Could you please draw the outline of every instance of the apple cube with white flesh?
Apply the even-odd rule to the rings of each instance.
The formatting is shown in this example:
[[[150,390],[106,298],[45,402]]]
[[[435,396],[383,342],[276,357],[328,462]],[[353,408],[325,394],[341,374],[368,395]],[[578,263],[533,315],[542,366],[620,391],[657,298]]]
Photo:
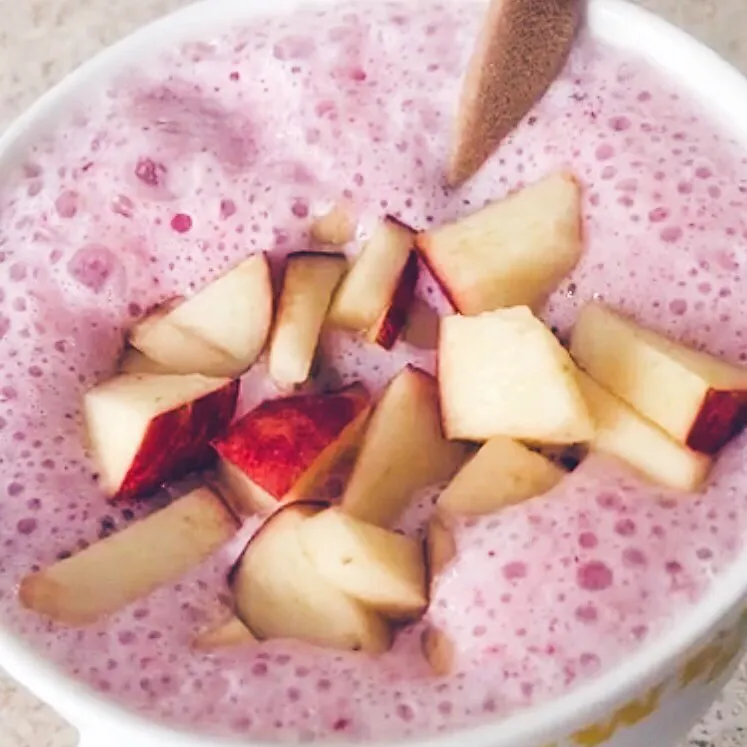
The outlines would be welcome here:
[[[321,330],[334,293],[347,268],[346,257],[341,254],[303,252],[290,255],[287,261],[274,332],[270,346],[269,361],[269,371],[272,378],[281,388],[291,388],[306,381],[309,377]]]
[[[232,425],[226,434],[215,441],[214,446],[220,457],[219,480],[233,509],[242,515],[273,510],[280,504],[314,497],[340,461],[357,445],[369,416],[371,404],[369,394],[361,384],[356,383],[337,392],[325,394],[302,394],[264,402]]]
[[[438,499],[437,508],[458,515],[485,515],[524,501],[547,492],[557,484],[567,473],[544,456],[511,439],[499,436],[488,440],[471,460],[464,465]]]
[[[424,371],[408,366],[392,380],[376,408],[363,438],[359,454],[342,499],[342,508],[352,516],[382,527],[390,527],[404,511],[418,490],[451,478],[467,457],[468,447],[464,444],[447,441],[442,434],[438,401],[438,390],[436,380]]]
[[[148,317],[132,329],[129,344],[174,373],[201,373],[207,375],[236,377],[246,371],[257,359],[265,346],[272,322],[273,304],[273,292],[269,264],[264,253],[247,259],[165,314],[155,319]]]
[[[141,374],[165,374],[174,373],[159,363],[152,361],[136,349],[128,346],[123,352],[118,365],[118,373]]]
[[[396,620],[411,620],[420,616],[427,606],[426,572],[423,549],[421,543],[395,532],[383,529],[345,514],[338,508],[330,508],[303,522],[300,527],[301,545],[317,571],[335,586],[379,613]]]
[[[434,674],[438,676],[448,676],[452,671],[454,666],[455,652],[455,648],[453,643],[449,637],[442,631],[432,626],[430,626],[423,631],[421,639],[421,647],[424,657],[428,662]]]
[[[236,617],[232,615],[218,625],[203,631],[196,636],[192,643],[194,649],[202,651],[211,651],[257,643],[257,639],[252,634],[243,622]]]
[[[239,527],[237,521],[215,494],[206,488],[198,488],[162,509],[74,555],[23,579],[20,586],[19,597],[25,607],[66,625],[80,626],[92,623],[146,596],[159,587],[173,582],[208,558],[217,549],[234,536]]]
[[[367,333],[367,339],[387,350],[391,349],[405,328],[415,296],[419,273],[419,261],[416,251],[411,251],[408,259],[403,269],[389,304],[380,317],[369,329]]]
[[[431,586],[436,577],[450,564],[457,554],[457,547],[450,518],[442,512],[436,512],[430,519],[426,530],[425,543],[426,556],[429,584]]]
[[[403,334],[403,340],[414,347],[425,350],[434,350],[438,344],[440,317],[437,311],[424,301],[417,298],[413,301]]]
[[[391,630],[382,617],[338,588],[318,572],[302,548],[299,531],[305,522],[324,508],[324,504],[297,503],[285,507],[271,516],[253,537],[231,573],[230,584],[234,594],[237,615],[259,640],[283,638],[295,639],[328,648],[377,654],[386,651],[391,643]]]
[[[391,216],[387,216],[379,223],[335,295],[330,311],[329,319],[331,324],[355,331],[364,331],[376,324],[391,305],[414,244],[415,231]]]
[[[582,371],[577,371],[577,379],[583,395],[596,423],[596,432],[590,446],[594,450],[611,455],[627,463],[652,481],[674,489],[685,491],[696,491],[705,481],[712,465],[712,458],[678,443],[652,422],[644,418],[619,398],[607,390]]]
[[[558,173],[544,179],[453,223],[417,234],[416,244],[425,263],[457,311],[466,315],[474,315],[500,308],[522,305],[538,308],[578,262],[583,250],[582,234],[581,191],[577,182],[570,174]]]
[[[539,443],[576,443],[590,440],[593,435],[593,425],[574,376],[575,366],[569,355],[552,333],[527,307],[516,307],[470,317],[454,315],[442,319],[438,355],[439,379],[445,431],[448,438],[484,441],[499,435]]]
[[[572,333],[571,352],[581,367],[597,381],[680,442],[697,451],[713,455],[742,430],[747,422],[747,367],[730,364],[715,357],[675,342],[652,330],[644,328],[598,303],[590,303],[582,309]]]
[[[355,221],[346,207],[341,204],[336,204],[326,213],[315,218],[310,229],[311,238],[320,243],[340,246],[352,241],[355,237],[356,225]]]
[[[226,430],[234,414],[239,390],[239,380],[206,377],[199,374],[185,375],[121,374],[89,390],[84,396],[84,412],[90,447],[100,473],[100,484],[111,498],[125,499],[142,496],[159,488],[164,482],[204,466],[211,457],[210,442]]]

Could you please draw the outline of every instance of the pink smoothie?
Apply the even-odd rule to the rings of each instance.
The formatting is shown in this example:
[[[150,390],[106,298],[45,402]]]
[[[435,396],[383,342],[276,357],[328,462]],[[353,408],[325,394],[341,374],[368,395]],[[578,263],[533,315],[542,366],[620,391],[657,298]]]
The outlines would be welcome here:
[[[360,5],[262,22],[152,57],[102,91],[94,91],[0,186],[0,491],[0,618],[53,661],[113,698],[156,718],[214,732],[282,740],[343,736],[362,739],[431,733],[484,721],[556,697],[652,643],[690,611],[742,548],[747,531],[747,463],[744,437],[726,449],[703,495],[676,495],[645,484],[618,464],[590,458],[550,495],[461,527],[458,558],[437,584],[428,620],[448,633],[457,646],[456,670],[450,677],[433,678],[419,651],[420,626],[400,634],[393,651],[377,660],[280,641],[211,656],[190,651],[193,634],[221,618],[226,571],[241,547],[236,541],[203,567],[107,621],[81,631],[62,630],[19,608],[14,588],[22,575],[121,527],[184,489],[180,485],[141,505],[108,505],[82,447],[80,400],[85,389],[113,370],[125,327],[156,301],[195,289],[252,251],[269,250],[274,258],[308,246],[309,218],[345,196],[363,216],[355,253],[377,217],[387,211],[420,228],[455,218],[555,169],[571,168],[585,186],[586,257],[549,302],[545,317],[563,333],[584,301],[598,297],[677,337],[735,361],[747,359],[747,157],[665,78],[638,60],[583,37],[561,78],[479,177],[457,193],[442,188],[442,173],[459,82],[482,13],[479,4]],[[408,359],[432,367],[432,356],[399,344],[391,354],[338,334],[323,341],[332,378],[365,380],[377,391]],[[244,381],[243,408],[275,394],[260,365]],[[423,494],[402,525],[417,535],[438,488]],[[433,283],[423,282],[421,293],[443,307]]]

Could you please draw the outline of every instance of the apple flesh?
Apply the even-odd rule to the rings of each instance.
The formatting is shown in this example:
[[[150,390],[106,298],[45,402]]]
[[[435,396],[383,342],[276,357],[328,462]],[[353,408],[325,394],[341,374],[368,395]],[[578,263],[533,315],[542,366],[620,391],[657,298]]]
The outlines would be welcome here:
[[[467,445],[447,441],[442,435],[438,402],[438,389],[435,379],[424,371],[408,366],[392,380],[375,410],[363,439],[358,457],[342,499],[342,508],[349,514],[361,520],[386,528],[392,526],[409,504],[415,492],[427,486],[450,479],[467,457]]]
[[[201,373],[205,375],[236,377],[245,372],[257,359],[265,346],[272,322],[273,294],[269,263],[264,253],[247,259],[188,299],[178,304],[164,315],[160,309],[134,327],[130,334],[130,344],[148,357],[173,373]]]
[[[425,540],[425,547],[429,581],[429,585],[433,584],[434,580],[439,576],[457,555],[457,546],[449,517],[442,512],[437,512],[431,518],[428,523]]]
[[[203,631],[195,637],[192,643],[193,649],[201,651],[213,651],[256,643],[256,639],[243,622],[236,617],[232,615],[216,626]]]
[[[690,492],[698,490],[707,478],[712,465],[711,458],[678,443],[653,423],[642,417],[626,403],[603,387],[582,371],[577,371],[578,382],[596,423],[596,432],[591,444],[592,450],[612,455],[631,466],[650,480],[673,489]]]
[[[370,396],[362,384],[356,383],[337,392],[325,394],[302,394],[264,402],[232,425],[226,434],[213,443],[220,457],[219,480],[233,508],[241,515],[270,511],[282,504],[313,497],[337,465],[358,443],[370,413]]]
[[[538,308],[579,261],[583,248],[580,186],[571,174],[559,173],[550,176],[478,211],[456,222],[417,234],[416,245],[425,263],[456,310],[465,315],[474,315],[501,308],[522,305]]]
[[[598,303],[591,303],[583,308],[572,333],[571,352],[581,367],[597,381],[678,441],[697,451],[713,456],[747,425],[747,367],[730,364],[715,357],[675,342],[652,330],[644,328]]]
[[[425,563],[421,544],[406,536],[374,526],[345,514],[338,508],[330,508],[302,522],[299,530],[302,547],[314,567],[327,581],[375,611],[395,620],[411,620],[420,616],[428,605]]]
[[[367,339],[387,350],[391,349],[402,333],[406,325],[412,305],[415,299],[415,293],[419,275],[419,261],[416,251],[411,251],[397,284],[392,297],[387,307],[379,318],[369,329],[367,333]]]
[[[454,667],[455,651],[454,644],[444,632],[434,627],[430,626],[423,633],[421,639],[421,649],[434,674],[438,676],[446,676],[452,673]]]
[[[312,239],[319,243],[340,246],[348,243],[355,238],[356,224],[349,212],[343,205],[336,204],[325,214],[315,218],[311,226],[310,232]]]
[[[288,389],[303,383],[309,378],[322,327],[334,293],[347,268],[347,262],[343,254],[303,252],[290,255],[287,261],[275,328],[270,346],[269,359],[269,371],[272,378],[280,388]]]
[[[374,654],[385,652],[391,645],[391,630],[382,617],[338,588],[318,572],[302,548],[299,533],[304,523],[324,508],[321,504],[297,503],[282,509],[271,516],[250,541],[229,578],[234,595],[237,615],[259,640],[277,639],[295,639],[323,647],[346,651],[361,651]]]
[[[404,270],[410,259],[416,233],[410,228],[391,216],[387,216],[378,225],[337,292],[330,310],[329,322],[336,326],[360,332],[366,331],[375,325],[380,325],[382,318],[391,307],[394,297],[402,283]]]
[[[505,437],[494,437],[485,443],[471,460],[464,465],[438,499],[437,508],[455,515],[483,515],[492,513],[548,492],[566,475],[565,471],[540,454],[513,440]]]
[[[448,438],[484,441],[499,436],[540,443],[574,443],[588,441],[593,435],[593,423],[574,376],[575,366],[568,353],[549,330],[524,306],[473,316],[449,316],[442,319],[439,348],[439,380],[445,432]]]
[[[210,442],[226,430],[235,412],[240,383],[235,380],[206,377],[198,374],[184,375],[122,374],[89,390],[84,396],[84,412],[90,447],[100,472],[100,484],[111,498],[130,499],[150,493],[167,481],[204,466],[211,458]]]
[[[127,346],[123,352],[118,365],[118,373],[141,374],[165,374],[174,373],[158,363],[149,359],[139,351],[134,348]]]
[[[410,311],[402,337],[405,342],[419,349],[428,350],[436,349],[438,344],[440,316],[429,304],[415,297]]]
[[[160,587],[173,582],[201,563],[236,533],[239,524],[216,495],[206,488],[199,488],[162,509],[74,555],[23,579],[20,586],[19,599],[25,607],[64,625],[73,626],[87,625],[116,612]]]

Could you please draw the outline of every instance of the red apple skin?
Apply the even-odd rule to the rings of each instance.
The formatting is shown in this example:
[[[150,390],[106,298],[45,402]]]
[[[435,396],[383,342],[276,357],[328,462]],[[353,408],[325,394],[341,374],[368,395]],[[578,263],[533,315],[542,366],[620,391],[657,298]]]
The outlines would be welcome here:
[[[358,415],[370,406],[370,396],[361,384],[353,384],[335,393],[321,394],[302,394],[264,402],[234,424],[226,435],[214,441],[213,446],[220,456],[242,470],[251,480],[268,493],[279,500],[285,496],[320,455]]]
[[[720,391],[711,389],[707,393],[699,413],[686,440],[686,445],[693,450],[709,455],[714,455],[732,439],[741,433],[747,425],[747,392],[740,392]]]
[[[239,380],[234,380],[222,388],[179,408],[162,414],[151,422],[133,462],[112,500],[130,500],[155,491],[165,482],[206,466],[213,457],[211,442],[228,428],[236,409],[240,384]]]
[[[393,347],[405,327],[415,297],[415,293],[420,271],[418,257],[416,251],[411,251],[398,282],[397,287],[387,310],[377,324],[373,341],[384,349],[389,350]]]

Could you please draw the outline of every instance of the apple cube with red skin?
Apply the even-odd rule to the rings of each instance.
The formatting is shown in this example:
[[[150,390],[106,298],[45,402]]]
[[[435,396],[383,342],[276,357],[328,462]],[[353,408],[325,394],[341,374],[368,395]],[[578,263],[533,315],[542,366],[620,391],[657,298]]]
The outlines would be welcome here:
[[[603,387],[582,371],[577,371],[577,379],[582,393],[588,405],[596,424],[595,434],[590,445],[592,450],[610,455],[625,462],[650,480],[670,488],[682,491],[696,491],[702,486],[708,475],[712,465],[712,458],[705,454],[699,453],[677,442],[652,422],[644,418],[626,403]]]
[[[130,332],[129,344],[172,373],[201,373],[205,375],[236,377],[245,372],[257,359],[265,346],[272,322],[273,306],[273,292],[269,264],[265,254],[257,254],[245,260],[186,300],[171,303],[166,307],[160,307],[138,323]]]
[[[576,368],[568,353],[551,332],[527,307],[517,307],[473,316],[449,316],[442,319],[438,354],[439,380],[445,432],[448,438],[483,441],[499,435],[535,443],[573,444],[590,440],[594,433],[593,423],[574,376]]]
[[[205,466],[212,458],[211,441],[226,430],[235,412],[240,382],[231,379],[206,377],[199,374],[185,375],[122,374],[89,390],[84,397],[84,411],[90,447],[100,472],[100,484],[109,496],[116,499],[130,499],[149,494],[169,480]]]
[[[560,173],[548,177],[453,223],[419,233],[415,243],[425,263],[457,311],[465,315],[474,315],[501,308],[524,305],[537,309],[578,262],[583,251],[580,186],[571,175]]]
[[[433,376],[409,365],[392,380],[377,406],[362,441],[357,460],[342,499],[342,508],[352,516],[384,528],[391,527],[405,510],[417,491],[451,478],[467,457],[468,448],[465,444],[447,441],[442,434],[438,401],[438,386]]]
[[[642,327],[599,303],[591,303],[583,308],[572,333],[571,352],[581,367],[607,389],[619,397],[678,441],[697,451],[713,455],[742,430],[747,423],[747,367],[731,364],[671,340],[653,330]]]
[[[318,571],[303,549],[300,534],[305,522],[325,508],[325,504],[298,502],[284,507],[270,516],[252,538],[229,576],[229,583],[234,595],[237,616],[259,640],[280,639],[294,639],[331,649],[379,654],[387,650],[391,643],[391,630],[386,621],[377,613],[339,588]]]
[[[412,275],[417,273],[417,267],[412,267],[405,273],[414,244],[415,231],[392,216],[387,216],[378,225],[337,292],[331,306],[329,318],[331,325],[362,332],[382,325],[382,318],[393,305],[393,299],[404,282],[405,288],[409,287]],[[400,290],[399,306],[407,301],[407,292]]]
[[[411,251],[397,284],[389,304],[379,318],[369,329],[367,333],[367,339],[387,350],[391,349],[404,330],[415,298],[415,293],[419,275],[419,261],[416,251]]]
[[[361,384],[356,383],[337,392],[322,394],[301,394],[264,402],[233,424],[226,434],[213,443],[220,457],[220,481],[234,509],[243,515],[274,510],[278,505],[314,496],[314,491],[319,489],[338,463],[357,444],[369,415],[371,404],[369,394]]]
[[[310,374],[320,334],[334,293],[347,268],[347,261],[342,253],[301,252],[290,255],[287,260],[275,327],[270,345],[269,360],[269,369],[272,379],[282,388],[291,388],[305,382]]]

